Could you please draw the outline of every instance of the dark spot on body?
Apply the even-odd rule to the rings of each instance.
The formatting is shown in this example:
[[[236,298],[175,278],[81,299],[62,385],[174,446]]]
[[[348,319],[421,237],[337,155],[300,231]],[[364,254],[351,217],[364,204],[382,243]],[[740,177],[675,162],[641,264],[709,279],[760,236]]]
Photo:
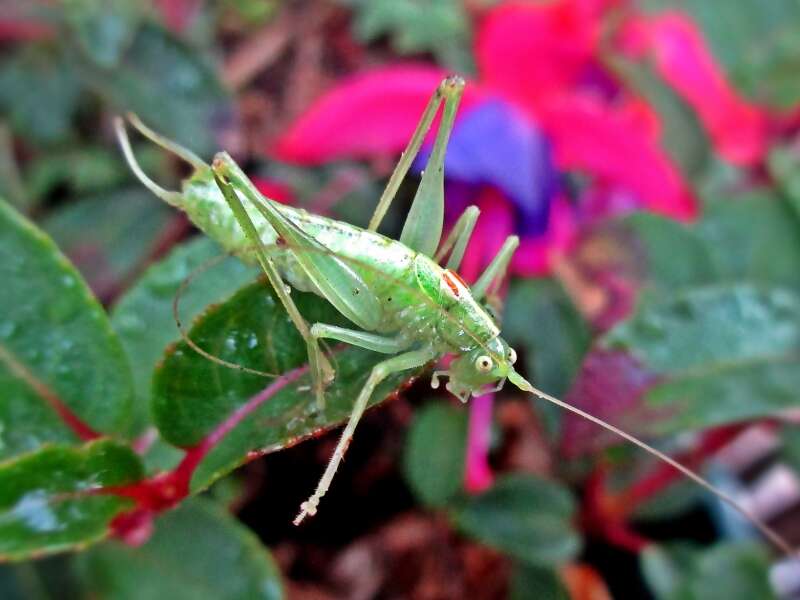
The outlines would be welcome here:
[[[284,246],[286,245],[286,241],[282,236],[278,236],[276,240],[276,245],[279,246]]]

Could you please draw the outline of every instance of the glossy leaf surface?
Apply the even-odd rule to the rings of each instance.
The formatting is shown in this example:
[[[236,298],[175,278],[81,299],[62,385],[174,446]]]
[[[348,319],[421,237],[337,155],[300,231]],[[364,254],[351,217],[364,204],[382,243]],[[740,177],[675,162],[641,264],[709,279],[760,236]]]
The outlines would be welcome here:
[[[0,404],[0,459],[37,449],[45,443],[78,441],[75,423],[72,427],[65,422],[64,416],[67,412],[95,432],[111,433],[124,431],[130,416],[132,392],[130,372],[121,345],[112,330],[105,313],[75,269],[63,256],[50,239],[0,200],[0,278],[6,287],[0,297],[0,387],[3,391],[3,400]]]
[[[456,526],[471,537],[496,548],[526,563],[536,565],[554,565],[568,560],[580,550],[581,542],[571,523],[575,510],[575,503],[568,490],[558,484],[528,475],[516,474],[498,479],[495,485],[484,493],[468,498],[451,513]]]
[[[108,440],[102,440],[80,447],[50,446],[33,453],[0,464],[0,560],[18,560],[85,546],[106,537],[111,519],[133,503],[127,499],[97,492],[102,488],[136,482],[142,476],[141,465],[135,454],[127,447]]]
[[[461,490],[464,474],[464,461],[467,433],[467,412],[442,404],[430,404],[416,414],[408,433],[403,464],[406,477],[416,495],[425,503],[432,506],[443,506]]]
[[[284,597],[278,569],[270,554],[253,534],[220,507],[207,500],[194,499],[166,514],[156,522],[154,535],[142,546],[133,548],[114,541],[94,549],[78,558],[78,571],[97,596],[118,600],[159,600],[167,598],[174,600],[278,600]]]
[[[347,346],[336,347],[332,363],[337,372],[336,381],[326,390],[327,404],[323,414],[317,415],[307,375],[261,404],[216,445],[199,467],[192,481],[192,489],[201,488],[242,463],[250,451],[282,448],[308,436],[341,423],[348,416],[353,402],[368,376],[372,367],[387,356]],[[218,365],[201,356],[181,342],[172,348],[155,373],[153,393],[153,412],[156,423],[163,437],[177,446],[189,447],[197,444],[270,383],[270,378],[245,373]],[[265,282],[259,281],[242,289],[229,300],[207,311],[191,330],[190,337],[202,348],[230,362],[280,375],[307,363],[306,345]],[[292,296],[299,309],[310,323],[321,322],[345,326],[349,325],[331,306],[314,295],[293,291]],[[383,399],[412,374],[406,372],[391,377],[378,387],[370,403],[374,404]]]

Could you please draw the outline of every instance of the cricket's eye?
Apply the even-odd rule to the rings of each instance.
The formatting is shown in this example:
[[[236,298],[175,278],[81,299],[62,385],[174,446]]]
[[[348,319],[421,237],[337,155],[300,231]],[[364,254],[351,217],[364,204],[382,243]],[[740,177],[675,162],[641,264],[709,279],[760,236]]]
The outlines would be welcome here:
[[[491,358],[487,356],[483,355],[477,358],[475,364],[477,370],[483,373],[488,373],[492,368],[493,364]]]
[[[509,348],[507,358],[508,362],[512,365],[514,365],[517,359],[517,355],[514,349],[513,348]]]

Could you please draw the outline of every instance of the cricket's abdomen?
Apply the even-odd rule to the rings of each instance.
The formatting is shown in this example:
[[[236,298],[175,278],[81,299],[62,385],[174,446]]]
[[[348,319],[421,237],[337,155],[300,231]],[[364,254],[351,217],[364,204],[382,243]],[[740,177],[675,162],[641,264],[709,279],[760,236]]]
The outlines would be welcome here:
[[[431,259],[386,236],[350,224],[309,213],[304,210],[275,203],[284,215],[308,235],[341,259],[360,275],[368,288],[379,300],[383,316],[374,332],[389,335],[402,335],[412,340],[433,341],[443,349],[463,349],[474,339],[484,341],[497,335],[497,328],[491,318],[472,298],[468,288],[456,275],[445,270]],[[245,235],[210,176],[210,173],[197,173],[184,184],[185,204],[181,207],[199,228],[223,245],[225,250],[252,264],[257,264],[255,249]],[[294,288],[322,295],[295,259],[295,252],[316,250],[289,247],[255,208],[244,202],[247,211],[284,280]]]

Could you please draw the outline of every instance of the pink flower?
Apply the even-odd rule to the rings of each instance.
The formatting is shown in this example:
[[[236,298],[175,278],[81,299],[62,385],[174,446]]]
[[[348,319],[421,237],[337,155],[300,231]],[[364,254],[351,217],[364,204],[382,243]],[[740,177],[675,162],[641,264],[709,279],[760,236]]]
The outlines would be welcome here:
[[[565,252],[572,241],[574,211],[564,198],[559,172],[578,170],[603,189],[622,190],[634,199],[634,206],[681,219],[693,218],[697,206],[682,176],[658,143],[658,117],[639,99],[626,92],[598,61],[598,42],[608,1],[594,0],[564,0],[544,4],[508,4],[491,11],[479,26],[475,51],[481,77],[468,83],[444,168],[449,182],[471,184],[471,194],[447,195],[450,215],[470,202],[478,203],[486,214],[489,202],[512,222],[502,233],[516,232],[524,239],[511,270],[524,275],[548,273],[554,255]],[[282,159],[311,165],[339,159],[394,155],[404,147],[432,91],[445,73],[437,67],[419,64],[402,64],[381,68],[348,78],[316,102],[271,148],[271,152]],[[492,225],[492,243],[482,241],[480,227],[471,246],[495,247],[500,225]],[[485,265],[491,255],[481,250],[479,258],[466,258]],[[487,201],[485,187],[500,191]]]
[[[652,17],[634,16],[628,20],[622,34],[623,44],[633,56],[651,56],[660,75],[696,112],[720,154],[734,164],[748,166],[762,161],[767,148],[767,117],[762,110],[740,98],[730,85],[707,47],[700,31],[686,15],[671,10]]]

